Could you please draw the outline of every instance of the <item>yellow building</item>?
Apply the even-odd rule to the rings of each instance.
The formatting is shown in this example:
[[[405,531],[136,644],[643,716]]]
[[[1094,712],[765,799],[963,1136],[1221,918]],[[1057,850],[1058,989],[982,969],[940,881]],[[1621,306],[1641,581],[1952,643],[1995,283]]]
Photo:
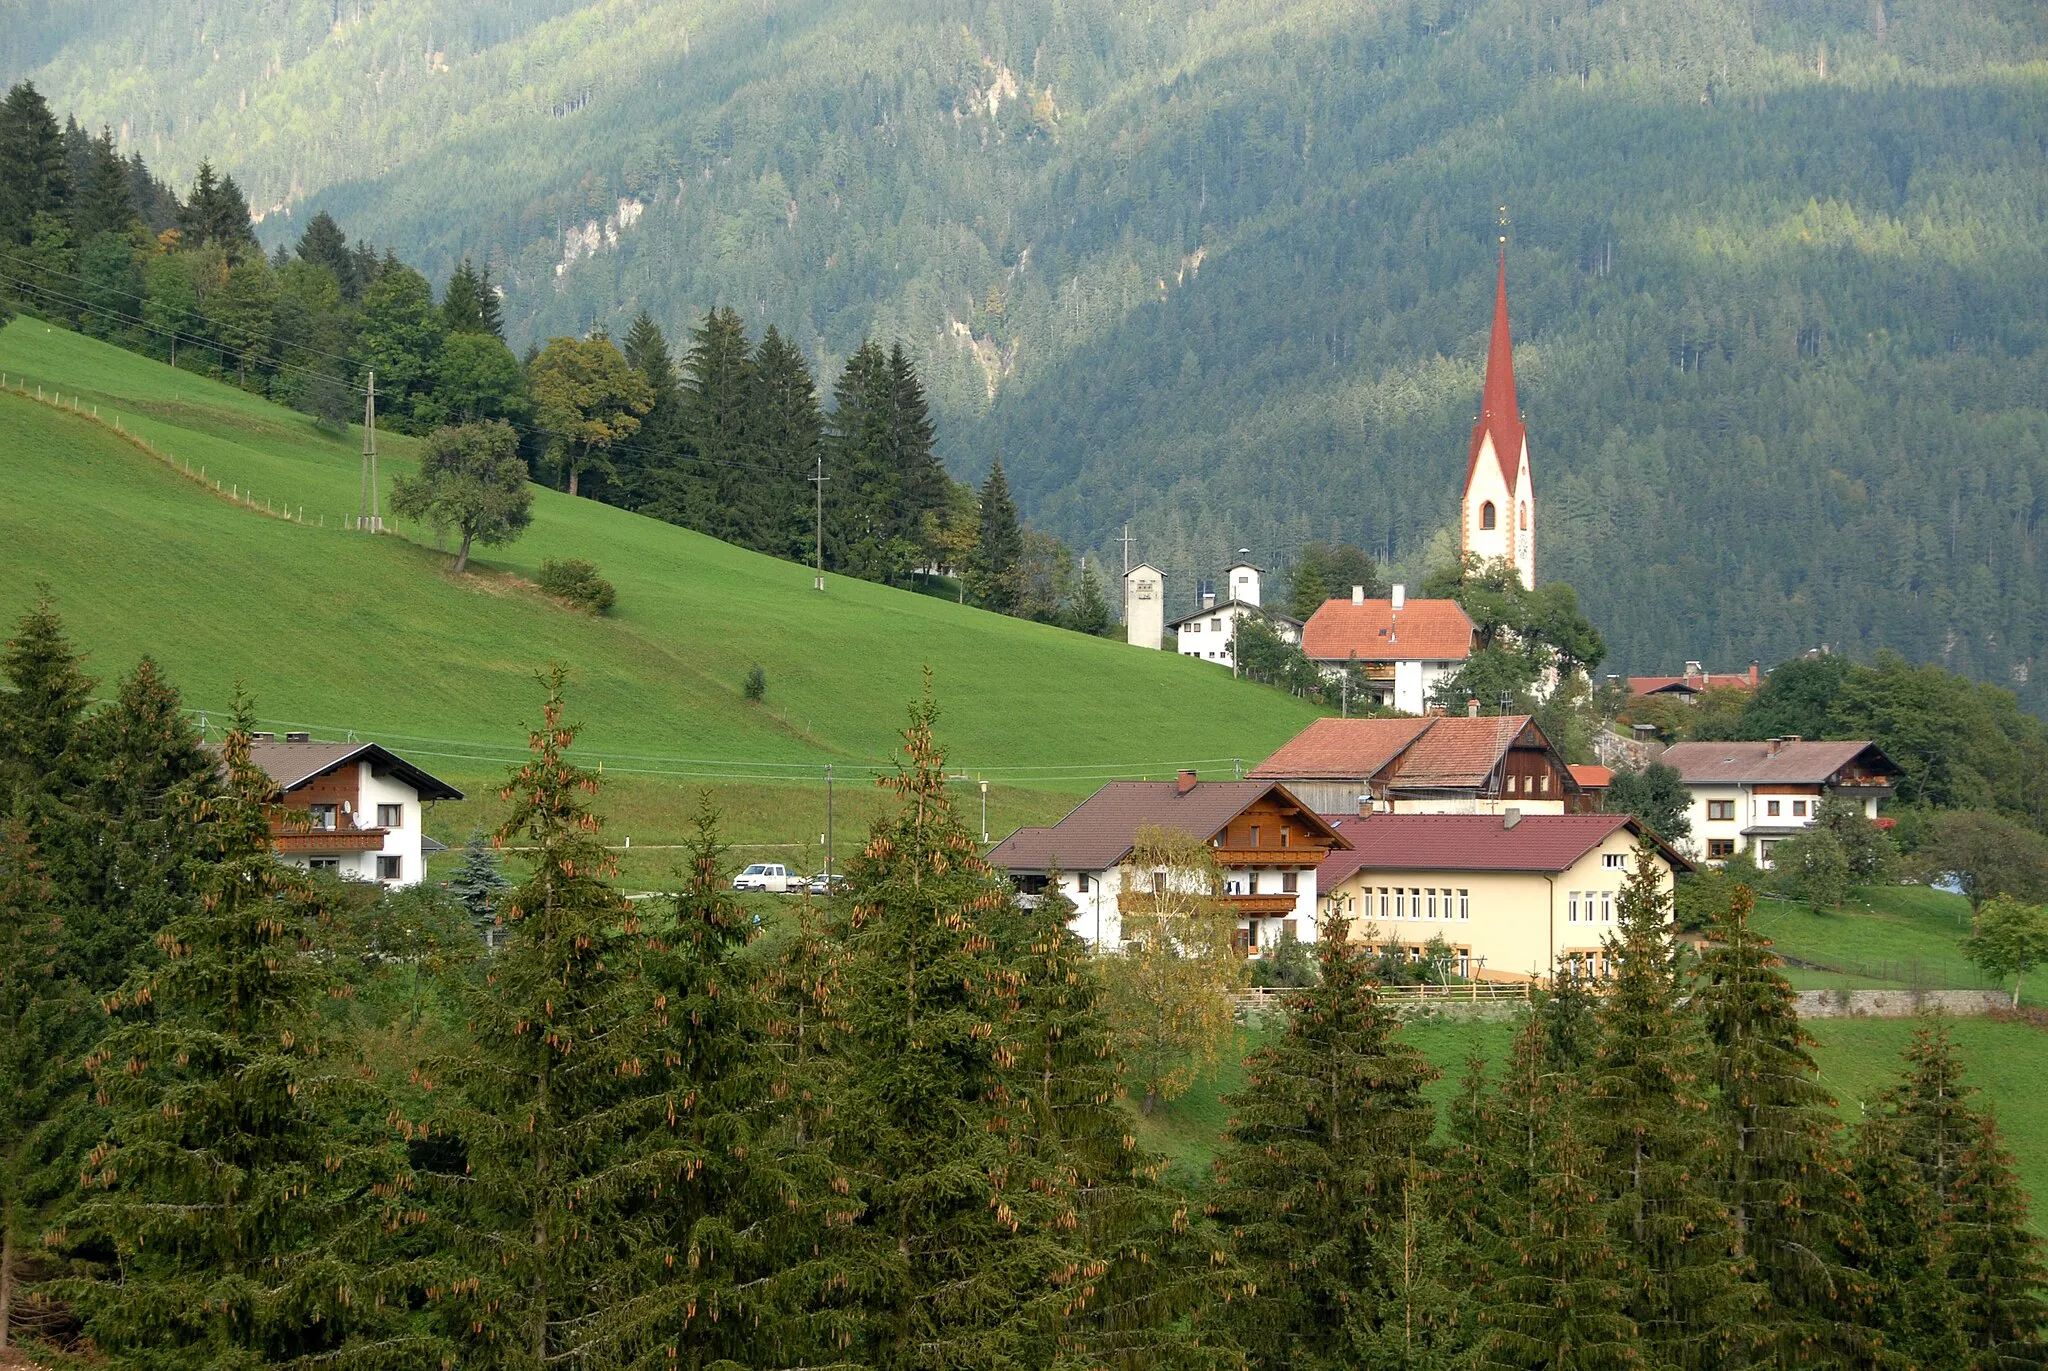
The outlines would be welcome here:
[[[1588,975],[1609,974],[1604,943],[1618,933],[1616,902],[1645,831],[1629,815],[1524,815],[1511,808],[1503,814],[1381,814],[1342,820],[1338,827],[1352,847],[1332,851],[1319,872],[1324,921],[1338,914],[1351,920],[1351,940],[1398,949],[1418,960],[1424,947],[1438,938],[1455,950],[1457,973],[1465,978],[1498,982],[1544,980],[1558,963],[1575,964]],[[1677,872],[1692,869],[1684,857],[1659,842],[1652,857],[1663,890],[1670,892]]]

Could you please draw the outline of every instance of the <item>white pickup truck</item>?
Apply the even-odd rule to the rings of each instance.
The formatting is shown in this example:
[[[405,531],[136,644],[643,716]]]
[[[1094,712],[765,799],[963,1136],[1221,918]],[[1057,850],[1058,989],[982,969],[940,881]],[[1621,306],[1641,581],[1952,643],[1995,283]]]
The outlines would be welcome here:
[[[733,878],[733,889],[737,891],[760,891],[774,893],[784,893],[803,888],[807,878],[801,874],[789,872],[781,863],[753,863]]]

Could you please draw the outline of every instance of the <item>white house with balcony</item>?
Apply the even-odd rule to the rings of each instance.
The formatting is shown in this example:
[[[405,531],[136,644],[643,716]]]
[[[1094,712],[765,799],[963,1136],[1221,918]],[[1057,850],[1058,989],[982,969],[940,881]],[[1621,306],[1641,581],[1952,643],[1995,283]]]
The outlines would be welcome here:
[[[1178,654],[1235,668],[1234,643],[1239,624],[1249,618],[1263,619],[1287,643],[1300,644],[1302,621],[1262,606],[1262,570],[1248,560],[1248,552],[1240,549],[1240,560],[1227,569],[1224,578],[1225,595],[1220,600],[1212,586],[1197,590],[1198,609],[1165,625],[1176,633]]]
[[[1773,844],[1809,830],[1824,799],[1832,795],[1855,800],[1869,819],[1877,820],[1880,801],[1889,797],[1903,771],[1870,741],[1819,742],[1783,736],[1760,741],[1683,743],[1667,748],[1658,760],[1676,770],[1690,794],[1691,842],[1698,854],[1715,863],[1746,851],[1760,867],[1769,868]]]
[[[416,884],[425,878],[425,857],[444,846],[423,834],[424,812],[435,800],[460,800],[463,793],[375,743],[314,743],[307,734],[288,734],[282,743],[271,734],[258,733],[250,746],[251,760],[276,784],[271,829],[273,846],[283,860],[307,868],[396,887]]]

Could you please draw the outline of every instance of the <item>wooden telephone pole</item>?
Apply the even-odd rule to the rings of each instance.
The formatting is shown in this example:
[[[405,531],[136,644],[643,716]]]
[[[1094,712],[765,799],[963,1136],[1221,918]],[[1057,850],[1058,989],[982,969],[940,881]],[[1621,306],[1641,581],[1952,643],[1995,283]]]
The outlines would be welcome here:
[[[364,423],[364,439],[359,506],[358,528],[374,532],[381,531],[381,518],[378,487],[377,458],[375,439],[375,372],[368,373]]]

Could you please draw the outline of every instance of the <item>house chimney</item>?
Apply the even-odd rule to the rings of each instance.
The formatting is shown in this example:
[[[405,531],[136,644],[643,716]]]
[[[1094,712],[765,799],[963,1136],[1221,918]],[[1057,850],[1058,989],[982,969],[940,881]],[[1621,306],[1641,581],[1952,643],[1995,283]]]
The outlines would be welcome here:
[[[1780,753],[1786,740],[1781,737],[1773,737],[1766,740],[1766,757],[1775,757]]]
[[[1369,792],[1359,795],[1357,804],[1358,814],[1361,818],[1369,817],[1373,811],[1373,797]]]
[[[286,733],[285,740],[289,743],[307,743],[311,741],[309,732],[294,731]]]
[[[1391,589],[1391,611],[1397,613],[1403,609],[1405,604],[1405,584],[1394,584]]]
[[[1480,704],[1477,698],[1468,698],[1467,707],[1467,718],[1477,718],[1479,715]]]
[[[1503,812],[1503,822],[1502,826],[1504,830],[1510,830],[1517,827],[1522,820],[1523,816],[1519,807],[1506,807]]]
[[[1200,588],[1200,608],[1205,611],[1213,608],[1216,601],[1216,595],[1212,584],[1204,583]]]
[[[271,732],[265,732],[260,731],[251,733],[251,741],[259,743],[269,743],[275,741],[275,734]]]
[[[1362,606],[1365,600],[1364,585],[1352,585],[1351,590],[1351,603],[1355,606]]]
[[[1183,796],[1190,792],[1197,785],[1197,772],[1192,769],[1182,769],[1177,773],[1176,788],[1176,796]]]

